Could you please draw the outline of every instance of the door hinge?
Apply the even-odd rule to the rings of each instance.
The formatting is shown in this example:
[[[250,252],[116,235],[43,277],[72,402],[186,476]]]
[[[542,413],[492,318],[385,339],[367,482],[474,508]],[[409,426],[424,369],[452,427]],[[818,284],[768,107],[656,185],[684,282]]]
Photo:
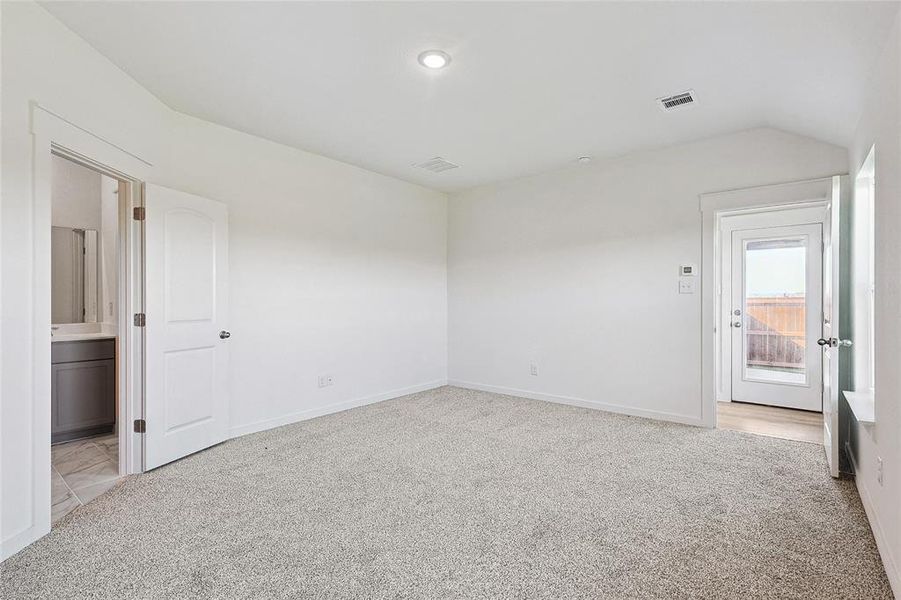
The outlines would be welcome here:
[[[146,322],[146,318],[145,313],[135,313],[134,316],[134,326],[139,327],[144,327]]]
[[[134,422],[134,431],[137,433],[146,433],[146,421],[143,419],[136,419]]]
[[[141,206],[133,207],[133,219],[137,221],[144,221],[146,215],[145,211],[145,207]]]

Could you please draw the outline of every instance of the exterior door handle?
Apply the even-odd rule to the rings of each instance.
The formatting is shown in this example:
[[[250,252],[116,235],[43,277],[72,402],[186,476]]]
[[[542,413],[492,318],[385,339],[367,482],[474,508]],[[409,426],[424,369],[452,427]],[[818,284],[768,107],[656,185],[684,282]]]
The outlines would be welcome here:
[[[741,322],[739,321],[737,321],[732,323],[732,327],[739,328],[742,326]]]
[[[229,331],[223,330],[219,332],[219,335],[220,339],[226,339],[230,338],[231,334]]]

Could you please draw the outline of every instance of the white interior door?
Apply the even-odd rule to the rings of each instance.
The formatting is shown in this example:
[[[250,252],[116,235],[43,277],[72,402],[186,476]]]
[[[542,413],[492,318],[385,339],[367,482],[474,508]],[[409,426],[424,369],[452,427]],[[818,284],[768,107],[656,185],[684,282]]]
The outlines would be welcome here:
[[[822,361],[818,344],[822,307],[822,224],[817,223],[734,230],[732,236],[730,325],[731,329],[731,400],[813,411],[822,411]]]
[[[145,195],[146,301],[145,305],[146,323],[145,469],[152,469],[225,440],[228,432],[229,404],[227,381],[228,357],[226,324],[228,317],[228,211],[223,203],[154,185],[147,185]]]
[[[822,349],[823,389],[824,447],[831,475],[835,477],[839,477],[839,462],[838,401],[840,392],[839,379],[839,349],[844,346],[851,346],[850,340],[841,340],[839,336],[840,260],[840,209],[841,177],[833,177],[832,193],[827,205],[824,242],[824,268],[822,337],[817,342]]]

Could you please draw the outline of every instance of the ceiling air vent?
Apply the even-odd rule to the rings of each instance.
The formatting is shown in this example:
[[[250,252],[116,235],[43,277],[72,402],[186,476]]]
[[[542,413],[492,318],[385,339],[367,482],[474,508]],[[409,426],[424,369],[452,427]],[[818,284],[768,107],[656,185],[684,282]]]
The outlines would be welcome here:
[[[668,112],[687,106],[696,102],[696,96],[693,90],[689,90],[682,93],[666,97],[658,98],[657,103],[663,111]]]
[[[438,173],[457,168],[460,166],[450,162],[440,157],[435,157],[428,160],[414,165],[414,166],[431,172]]]

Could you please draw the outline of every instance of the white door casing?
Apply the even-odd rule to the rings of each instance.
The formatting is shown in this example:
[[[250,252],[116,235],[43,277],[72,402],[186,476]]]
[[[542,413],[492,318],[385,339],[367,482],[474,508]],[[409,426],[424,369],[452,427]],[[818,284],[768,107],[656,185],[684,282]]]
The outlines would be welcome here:
[[[228,311],[228,218],[226,206],[220,202],[155,185],[147,185],[145,190],[146,288],[146,323],[145,468],[149,470],[226,440],[229,425],[228,342],[219,333],[227,329]]]
[[[820,322],[822,311],[822,224],[809,224],[734,230],[731,237],[731,300],[726,307],[730,314],[731,348],[731,400],[813,411],[822,410],[822,363],[817,342],[820,335]],[[794,246],[795,256],[804,270],[804,320],[793,327],[803,327],[803,348],[797,348],[798,338],[792,338],[788,332],[769,334],[763,332],[767,325],[756,319],[749,308],[751,275],[758,274],[751,268],[749,257],[756,247],[766,248],[771,245],[777,250],[781,245]],[[749,362],[752,343],[757,348],[766,345],[779,345],[783,354],[791,346],[803,356],[803,367],[799,370],[784,369],[785,365],[753,368]],[[777,302],[794,301],[798,299],[776,298]],[[775,305],[774,310],[787,310],[785,306]]]

